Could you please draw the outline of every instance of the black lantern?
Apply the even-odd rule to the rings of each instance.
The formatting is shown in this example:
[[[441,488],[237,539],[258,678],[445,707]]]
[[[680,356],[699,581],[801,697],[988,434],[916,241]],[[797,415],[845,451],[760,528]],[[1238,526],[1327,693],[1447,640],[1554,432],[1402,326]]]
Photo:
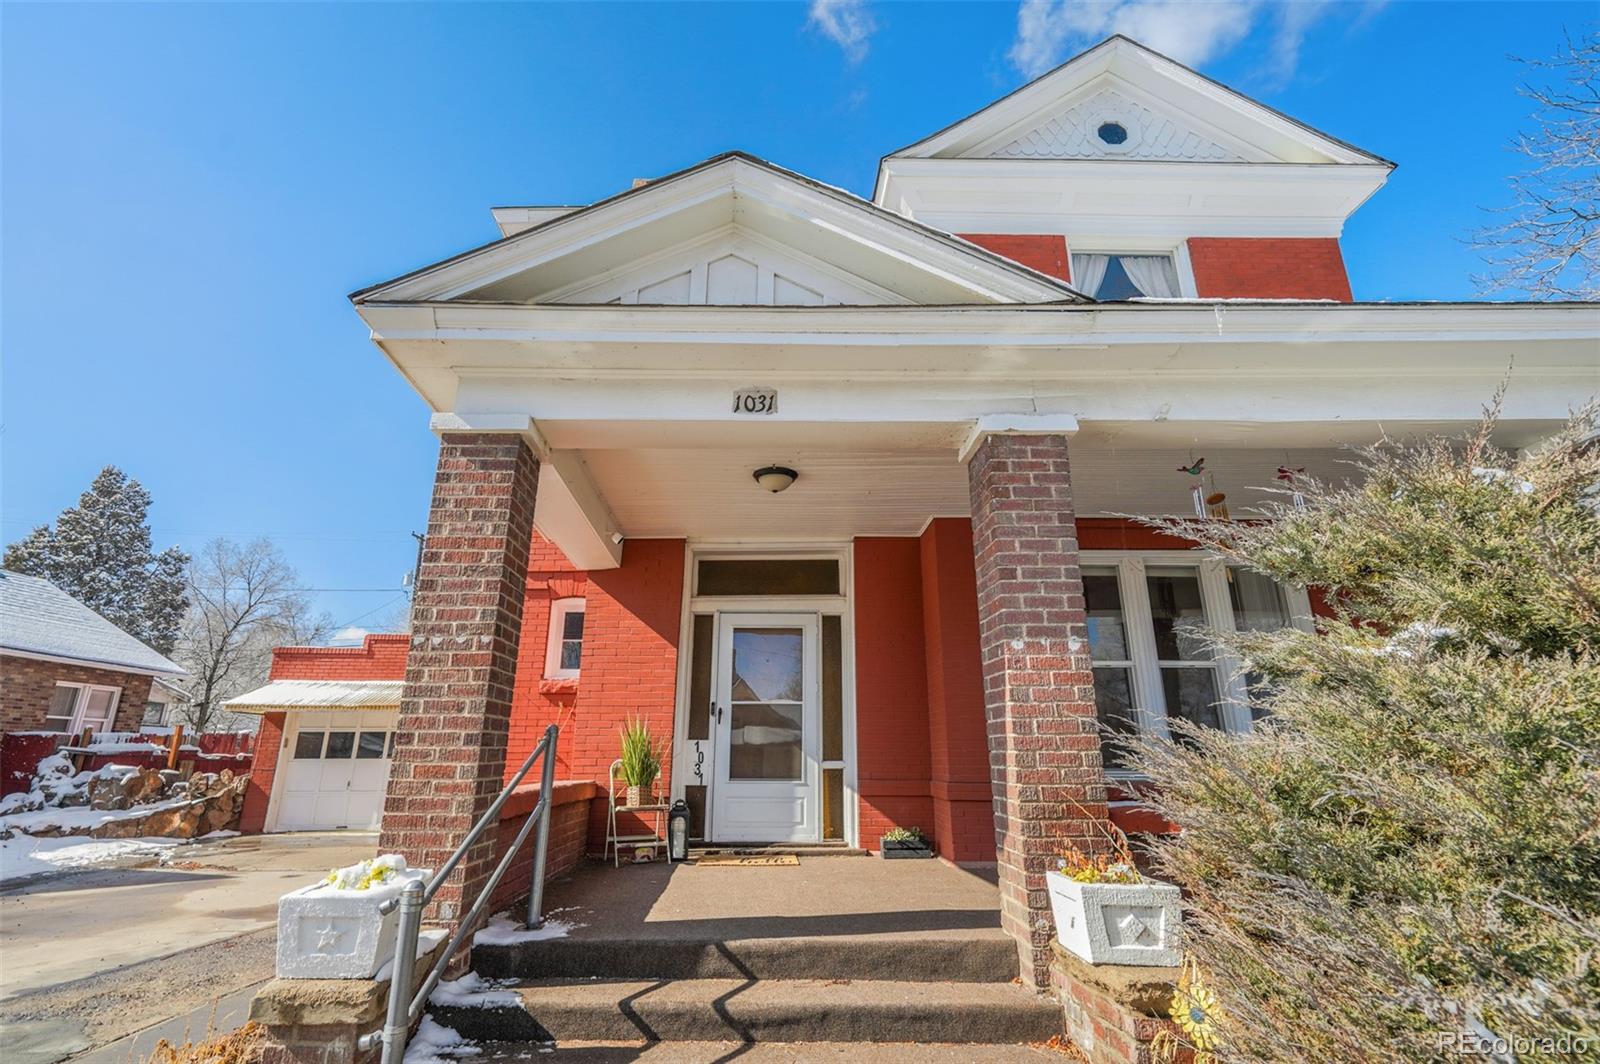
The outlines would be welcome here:
[[[668,837],[669,859],[675,861],[682,861],[687,859],[687,850],[689,819],[689,811],[685,801],[679,798],[669,810]]]

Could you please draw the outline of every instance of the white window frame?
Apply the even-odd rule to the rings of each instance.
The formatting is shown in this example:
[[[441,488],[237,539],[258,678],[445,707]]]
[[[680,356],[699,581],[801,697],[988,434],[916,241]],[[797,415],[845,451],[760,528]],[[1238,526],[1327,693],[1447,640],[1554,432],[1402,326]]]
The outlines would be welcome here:
[[[544,678],[549,679],[577,679],[581,671],[582,646],[587,640],[588,633],[586,619],[584,636],[580,640],[580,667],[575,669],[561,667],[562,636],[567,616],[574,613],[586,613],[586,599],[581,597],[570,597],[552,600],[551,604]]]
[[[1161,669],[1163,662],[1158,658],[1146,579],[1147,566],[1192,568],[1198,572],[1206,625],[1219,631],[1233,631],[1235,622],[1228,589],[1227,562],[1216,556],[1198,551],[1171,550],[1167,551],[1083,551],[1080,556],[1081,568],[1116,568],[1131,661],[1135,717],[1143,733],[1170,738]],[[1190,662],[1164,664],[1215,669],[1219,699],[1219,717],[1225,731],[1244,732],[1251,730],[1252,718],[1243,664],[1235,655],[1219,654],[1212,665]],[[1306,588],[1279,584],[1292,627],[1308,632],[1316,629]],[[1136,778],[1139,774],[1112,768],[1107,774],[1115,778]]]
[[[1111,256],[1168,256],[1174,262],[1179,290],[1177,298],[1192,299],[1198,296],[1187,240],[1172,241],[1163,239],[1153,241],[1137,238],[1117,240],[1097,240],[1088,241],[1080,239],[1076,241],[1069,235],[1067,239],[1069,284],[1076,286],[1076,278],[1072,275],[1071,256],[1077,254],[1095,254]]]
[[[109,692],[111,696],[109,711],[104,727],[104,731],[114,731],[122,690],[120,686],[88,684],[63,681],[57,681],[54,687],[74,689],[77,691],[70,720],[70,724],[65,733],[74,736],[80,734],[84,726],[84,716],[92,693],[99,691]]]

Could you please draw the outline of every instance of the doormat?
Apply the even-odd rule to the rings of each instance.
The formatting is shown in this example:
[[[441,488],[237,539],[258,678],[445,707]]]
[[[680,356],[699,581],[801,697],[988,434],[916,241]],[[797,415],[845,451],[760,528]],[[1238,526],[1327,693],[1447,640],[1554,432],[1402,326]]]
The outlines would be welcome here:
[[[746,856],[722,854],[724,855],[707,855],[696,859],[696,865],[710,866],[798,866],[799,858],[795,855],[789,854]]]

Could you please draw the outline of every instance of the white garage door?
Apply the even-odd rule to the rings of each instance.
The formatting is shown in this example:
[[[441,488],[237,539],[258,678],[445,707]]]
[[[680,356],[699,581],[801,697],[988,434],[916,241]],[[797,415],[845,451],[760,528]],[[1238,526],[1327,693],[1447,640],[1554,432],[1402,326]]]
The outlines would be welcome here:
[[[347,711],[298,711],[289,713],[290,734],[278,769],[282,780],[274,830],[376,829],[380,822],[393,750],[397,710],[351,710]]]

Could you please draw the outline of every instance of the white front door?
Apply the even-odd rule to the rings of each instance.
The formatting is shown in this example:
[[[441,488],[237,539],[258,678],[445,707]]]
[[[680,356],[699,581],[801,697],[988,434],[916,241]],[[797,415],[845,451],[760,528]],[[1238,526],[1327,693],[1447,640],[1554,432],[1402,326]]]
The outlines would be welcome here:
[[[819,626],[816,614],[720,614],[713,726],[715,745],[711,830],[715,842],[811,842],[819,840]]]
[[[292,729],[280,758],[281,785],[272,830],[375,829],[380,823],[398,716],[394,710],[294,711],[287,716]]]

